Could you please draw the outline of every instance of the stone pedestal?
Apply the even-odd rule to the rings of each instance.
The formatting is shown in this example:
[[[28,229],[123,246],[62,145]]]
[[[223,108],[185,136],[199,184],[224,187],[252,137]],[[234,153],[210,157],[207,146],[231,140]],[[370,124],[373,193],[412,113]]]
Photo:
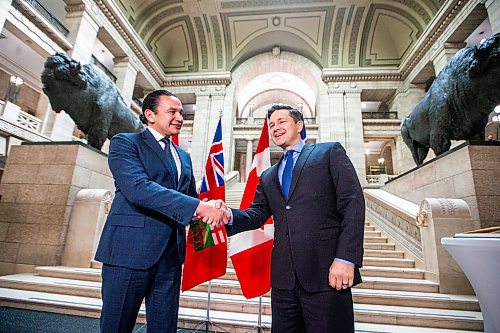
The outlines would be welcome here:
[[[101,233],[111,205],[113,197],[111,191],[102,189],[84,189],[79,191],[76,197],[70,219],[62,261],[62,265],[76,267],[91,267],[92,260],[94,259]]]
[[[473,224],[471,230],[500,225],[500,210],[497,209],[500,198],[499,190],[500,186],[500,141],[469,141],[456,147],[436,158],[389,181],[382,189],[395,195],[401,197],[418,205],[426,198],[444,198],[463,199],[469,207]]]
[[[461,269],[441,244],[441,239],[445,237],[449,237],[465,231],[472,230],[472,225],[469,208],[463,200],[458,199],[426,198],[422,203],[417,217],[417,221],[420,225],[422,246],[424,258],[426,274],[426,278],[439,283],[440,293],[467,294],[475,294],[471,285]]]
[[[24,143],[20,146],[13,146],[7,160],[0,188],[0,275],[31,271],[38,265],[60,265],[66,242],[69,223],[76,196],[80,190],[90,188],[106,189],[114,192],[113,179],[107,164],[107,155],[89,146],[76,142],[55,142],[51,143]]]

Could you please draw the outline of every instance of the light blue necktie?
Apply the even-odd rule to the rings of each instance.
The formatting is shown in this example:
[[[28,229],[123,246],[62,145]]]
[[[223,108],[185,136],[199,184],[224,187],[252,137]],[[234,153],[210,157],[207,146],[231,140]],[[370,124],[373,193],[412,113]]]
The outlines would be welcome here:
[[[283,195],[284,193],[285,198],[288,198],[291,182],[293,170],[293,163],[294,165],[293,156],[293,150],[290,150],[286,152],[285,157],[286,161],[284,169],[282,176],[282,184],[281,184]]]
[[[176,164],[170,148],[170,140],[167,138],[162,138],[161,141],[165,143],[165,147],[164,150],[166,154],[166,159],[169,166],[169,168],[173,175],[174,176],[175,184],[177,184],[178,178],[178,176]]]

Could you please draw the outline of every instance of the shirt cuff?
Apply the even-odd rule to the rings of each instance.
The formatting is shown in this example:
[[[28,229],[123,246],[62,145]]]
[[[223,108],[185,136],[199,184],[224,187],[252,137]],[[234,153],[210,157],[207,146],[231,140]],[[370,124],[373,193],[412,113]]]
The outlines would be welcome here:
[[[355,264],[349,261],[338,258],[335,258],[334,261],[338,261],[348,265],[351,266],[355,266]]]
[[[228,223],[229,226],[232,226],[233,224],[233,217],[232,210],[233,209],[229,208],[230,215],[230,219]]]

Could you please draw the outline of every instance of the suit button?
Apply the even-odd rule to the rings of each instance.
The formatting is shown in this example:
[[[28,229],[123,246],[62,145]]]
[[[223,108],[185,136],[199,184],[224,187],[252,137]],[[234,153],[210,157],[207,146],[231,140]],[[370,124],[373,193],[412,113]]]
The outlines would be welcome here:
[[[289,238],[289,234],[287,232],[286,237],[287,238]]]
[[[284,208],[286,208],[286,210],[290,210],[291,208],[292,207],[288,205]]]

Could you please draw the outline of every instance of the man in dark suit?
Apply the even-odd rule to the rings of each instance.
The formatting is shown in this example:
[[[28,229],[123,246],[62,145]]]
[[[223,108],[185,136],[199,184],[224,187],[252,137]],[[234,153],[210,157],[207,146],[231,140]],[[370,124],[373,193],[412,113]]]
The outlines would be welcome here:
[[[111,139],[108,162],[115,181],[116,194],[101,236],[95,259],[102,262],[102,295],[101,332],[132,332],[142,300],[146,299],[146,316],[148,332],[164,332],[173,333],[177,331],[181,270],[185,255],[185,228],[195,215],[202,216],[210,223],[220,223],[226,214],[223,209],[217,209],[214,202],[201,202],[197,196],[190,157],[187,153],[170,142],[170,136],[178,134],[183,122],[181,101],[173,94],[164,90],[156,90],[144,98],[141,119],[148,126],[142,133],[125,133],[116,135]]]
[[[350,287],[361,282],[359,270],[362,264],[365,209],[363,192],[352,164],[339,143],[304,144],[299,135],[304,125],[300,112],[289,105],[274,105],[268,112],[270,130],[273,142],[284,150],[285,154],[279,162],[262,173],[252,205],[246,210],[231,209],[232,220],[227,228],[230,234],[258,228],[272,215],[274,219],[274,243],[271,262],[271,275],[272,331],[276,333],[306,332],[311,333],[354,332],[353,304]]]

